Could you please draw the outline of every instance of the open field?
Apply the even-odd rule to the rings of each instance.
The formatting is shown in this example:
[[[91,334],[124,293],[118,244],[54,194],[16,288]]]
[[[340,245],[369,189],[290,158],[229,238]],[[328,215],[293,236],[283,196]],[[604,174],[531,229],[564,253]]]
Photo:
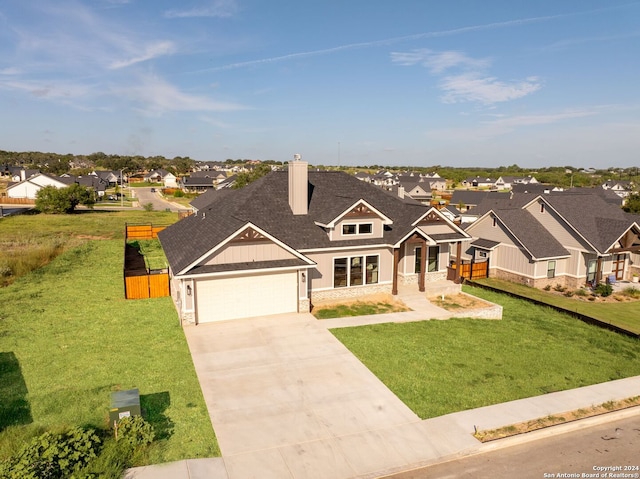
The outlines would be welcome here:
[[[569,297],[522,285],[491,278],[486,278],[477,282],[537,300],[595,318],[605,322],[619,326],[633,332],[640,334],[640,301],[640,297],[631,298],[620,293],[616,293],[606,298],[606,301],[589,301],[576,295]]]
[[[587,324],[544,307],[536,306],[521,300],[479,289],[464,287],[465,292],[504,306],[503,320],[459,319],[397,324],[383,324],[331,330],[347,347],[421,418],[435,417],[449,413],[608,381],[640,374],[640,341]]]
[[[142,405],[160,437],[144,460],[149,463],[219,455],[219,450],[183,333],[170,298],[126,301],[123,296],[122,262],[124,222],[171,223],[170,216],[160,213],[130,213],[92,213],[53,217],[46,216],[18,217],[2,220],[2,242],[21,237],[18,232],[43,240],[50,234],[66,240],[64,251],[47,265],[18,279],[8,287],[0,288],[0,368],[4,376],[0,388],[0,458],[9,456],[26,440],[44,430],[76,425],[107,428],[111,391],[139,387]]]

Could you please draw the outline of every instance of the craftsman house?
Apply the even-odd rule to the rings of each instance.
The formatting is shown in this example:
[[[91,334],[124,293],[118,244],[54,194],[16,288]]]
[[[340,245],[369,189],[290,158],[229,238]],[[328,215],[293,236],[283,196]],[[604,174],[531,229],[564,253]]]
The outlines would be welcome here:
[[[587,190],[536,195],[516,195],[508,199],[493,199],[477,207],[485,212],[478,220],[468,226],[465,231],[473,237],[473,241],[463,255],[462,260],[477,262],[488,261],[489,276],[496,277],[536,287],[560,285],[572,289],[588,284],[592,285],[604,281],[630,280],[634,274],[640,273],[640,217],[626,214],[621,208],[606,201],[599,195]]]
[[[182,322],[197,323],[290,312],[308,312],[313,302],[326,299],[349,298],[379,292],[397,294],[399,283],[424,291],[426,282],[446,280],[451,250],[461,251],[469,236],[441,213],[406,196],[402,198],[342,172],[326,171],[308,171],[307,163],[297,159],[289,163],[287,171],[275,171],[240,189],[212,190],[199,198],[195,214],[183,219],[158,234],[169,262],[173,297]]]

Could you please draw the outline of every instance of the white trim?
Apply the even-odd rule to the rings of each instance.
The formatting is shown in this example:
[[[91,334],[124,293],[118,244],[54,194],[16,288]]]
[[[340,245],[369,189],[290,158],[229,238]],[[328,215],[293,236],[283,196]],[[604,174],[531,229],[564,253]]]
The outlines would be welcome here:
[[[363,199],[359,199],[344,211],[337,216],[330,222],[326,224],[323,224],[317,221],[316,220],[315,224],[323,227],[334,228],[337,223],[347,214],[357,207],[359,204],[363,204],[372,211],[379,216],[383,223],[383,225],[390,225],[394,222],[388,217],[382,213]]]
[[[357,221],[355,222],[346,222],[342,223],[342,232],[339,234],[343,237],[359,237],[357,238],[364,237],[374,236],[374,229],[372,221]],[[356,227],[356,231],[352,234],[345,234],[344,231],[345,226],[352,226],[352,225]],[[360,233],[360,226],[366,224],[371,226],[371,231],[368,233]]]
[[[370,249],[391,248],[395,247],[391,244],[373,244],[371,245],[363,245],[340,247],[341,246],[333,247],[334,246],[324,248],[304,249],[297,250],[300,252],[303,253],[328,253],[344,251],[351,251],[361,249]]]
[[[200,279],[218,277],[235,276],[250,275],[271,272],[294,271],[302,269],[313,269],[316,265],[315,263],[312,265],[301,265],[284,267],[270,268],[248,269],[230,271],[192,274],[177,275],[173,277],[183,279]]]
[[[231,234],[225,239],[217,244],[211,249],[202,255],[180,271],[177,275],[180,275],[196,266],[206,258],[210,256],[234,239],[245,230],[249,228],[253,229],[287,251],[308,264],[315,265],[315,263],[311,260],[296,250],[282,242],[262,229],[250,222],[247,223]]]

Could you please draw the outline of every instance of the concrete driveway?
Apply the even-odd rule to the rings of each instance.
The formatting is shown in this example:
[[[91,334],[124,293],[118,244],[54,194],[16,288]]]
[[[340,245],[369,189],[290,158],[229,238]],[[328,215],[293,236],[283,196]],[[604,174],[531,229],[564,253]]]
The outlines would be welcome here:
[[[408,462],[393,446],[376,432],[398,426],[419,423],[420,419],[389,390],[327,330],[311,314],[292,314],[197,325],[184,328],[204,396],[219,443],[229,478],[244,478],[331,477],[335,479],[351,477]]]

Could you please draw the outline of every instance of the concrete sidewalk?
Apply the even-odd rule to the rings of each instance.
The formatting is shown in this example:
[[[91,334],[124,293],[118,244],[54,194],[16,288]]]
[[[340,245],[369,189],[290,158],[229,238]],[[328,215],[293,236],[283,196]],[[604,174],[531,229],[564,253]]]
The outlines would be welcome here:
[[[473,437],[474,430],[491,429],[640,395],[640,376],[461,412],[421,421],[329,332],[330,328],[366,323],[368,318],[345,318],[319,321],[309,314],[294,314],[206,324],[184,329],[223,458],[197,459],[131,469],[125,479],[216,479],[373,478],[485,451],[569,429],[583,427],[593,421],[604,421],[626,414],[640,414],[638,407],[510,438],[483,444]],[[415,298],[411,306],[421,311],[386,314],[368,319],[377,322],[416,321],[417,316],[444,319],[447,315],[423,298]]]

